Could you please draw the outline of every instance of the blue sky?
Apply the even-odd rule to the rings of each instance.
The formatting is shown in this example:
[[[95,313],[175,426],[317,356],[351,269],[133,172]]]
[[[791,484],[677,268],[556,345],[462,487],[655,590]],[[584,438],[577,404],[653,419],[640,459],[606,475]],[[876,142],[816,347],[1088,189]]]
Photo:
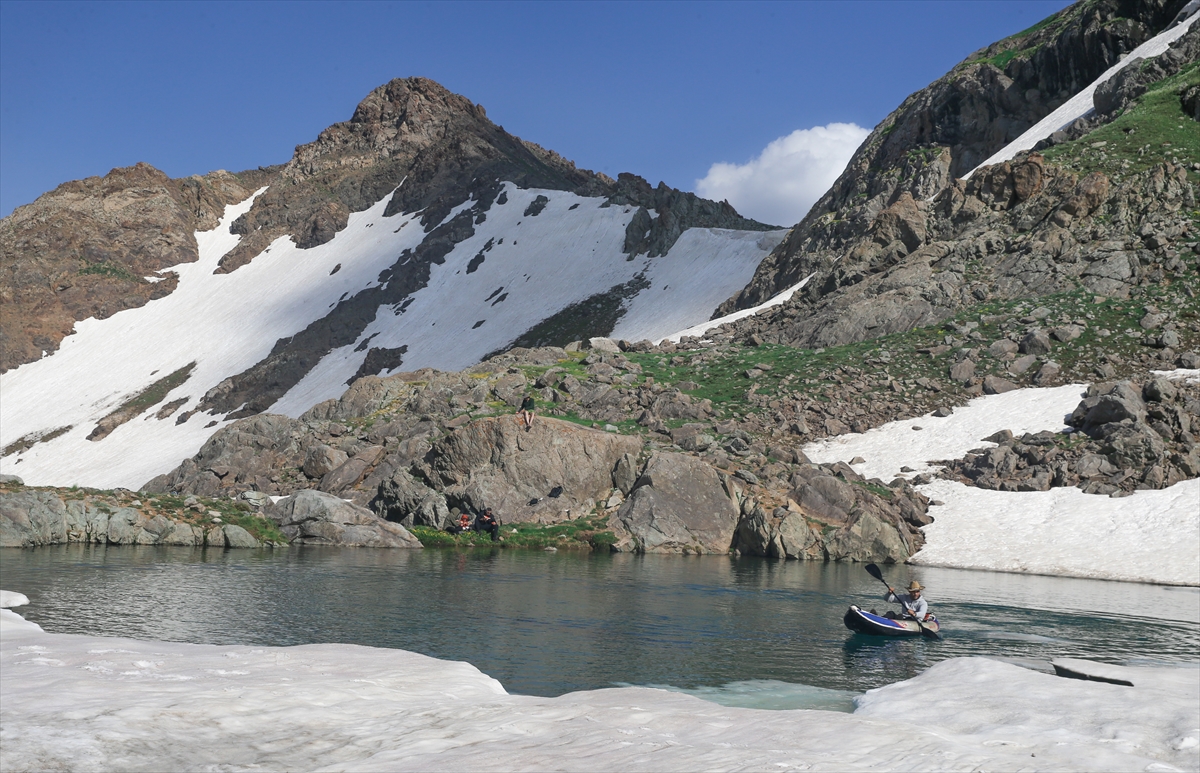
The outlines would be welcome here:
[[[559,152],[581,165],[611,174],[628,171],[692,191],[716,163],[744,166],[774,142],[831,123],[871,128],[906,97],[985,44],[1019,31],[1069,4],[1061,0],[1016,0],[964,2],[514,3],[254,2],[88,3],[4,1],[0,3],[0,213],[5,214],[61,183],[144,160],[175,176],[285,162],[296,145],[310,141],[328,124],[347,119],[366,92],[394,77],[425,75],[485,106],[490,117],[511,132]],[[853,130],[845,130],[842,143],[853,143]]]

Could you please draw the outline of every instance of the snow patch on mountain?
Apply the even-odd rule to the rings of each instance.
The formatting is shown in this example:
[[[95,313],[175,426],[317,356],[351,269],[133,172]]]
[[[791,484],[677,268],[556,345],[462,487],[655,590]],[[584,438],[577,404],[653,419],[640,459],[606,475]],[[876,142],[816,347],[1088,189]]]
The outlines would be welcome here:
[[[178,288],[168,296],[106,318],[81,321],[56,353],[3,375],[0,408],[0,446],[70,427],[68,431],[2,458],[0,470],[21,476],[28,484],[136,488],[191,455],[226,421],[223,414],[194,411],[200,400],[211,388],[265,360],[274,348],[329,313],[340,301],[381,283],[381,274],[426,238],[417,213],[384,217],[388,196],[365,211],[351,214],[346,228],[328,243],[301,251],[288,237],[279,238],[247,264],[228,274],[214,273],[222,257],[241,242],[228,226],[251,207],[254,197],[229,207],[216,230],[196,233],[200,260],[166,269],[179,275]],[[633,339],[661,336],[683,324],[706,320],[721,301],[742,287],[785,232],[748,232],[718,229],[690,229],[664,257],[629,256],[623,250],[634,206],[602,206],[606,200],[555,190],[523,189],[505,183],[506,203],[497,202],[474,225],[474,235],[454,245],[441,264],[432,264],[428,283],[394,306],[382,306],[354,343],[331,351],[271,407],[295,417],[320,401],[341,395],[372,349],[404,349],[400,369],[461,369],[506,346],[531,327],[567,306],[641,276],[646,287],[623,303],[627,313],[616,334]],[[195,362],[186,380],[100,440],[87,440],[99,420],[130,402],[158,380]],[[548,199],[540,213],[524,214],[539,195]],[[448,214],[444,223],[473,204],[469,200]]]
[[[794,294],[805,286],[814,274],[811,274],[795,285],[781,292],[759,305],[728,314],[673,333],[664,337],[667,340],[677,343],[685,336],[701,336],[710,330],[719,326],[752,316],[764,310],[781,305],[791,299]]]
[[[927,543],[909,561],[922,565],[1200,586],[1200,479],[1186,480],[1166,489],[1139,491],[1116,500],[1069,487],[1040,492],[999,492],[939,479],[917,489],[940,504],[929,510],[935,521],[922,529]],[[849,434],[817,441],[803,448],[810,459],[819,463],[865,459],[852,467],[865,477],[886,480],[938,470],[938,461],[962,457],[968,450],[997,446],[982,439],[1007,428],[1016,435],[1044,430],[1063,431],[1065,417],[1075,408],[1084,392],[1084,385],[1075,384],[1043,389],[1023,389],[977,398],[944,419],[931,415],[893,422],[860,434]],[[1180,371],[1177,377],[1186,378],[1192,371]]]
[[[1103,73],[1095,80],[1009,144],[988,158],[962,177],[968,179],[976,169],[1010,160],[1019,153],[1030,150],[1039,142],[1094,110],[1094,93],[1099,86],[1113,77],[1136,58],[1149,59],[1163,54],[1174,41],[1183,36],[1200,15],[1200,2],[1193,0],[1181,12],[1182,20],[1148,40]]]

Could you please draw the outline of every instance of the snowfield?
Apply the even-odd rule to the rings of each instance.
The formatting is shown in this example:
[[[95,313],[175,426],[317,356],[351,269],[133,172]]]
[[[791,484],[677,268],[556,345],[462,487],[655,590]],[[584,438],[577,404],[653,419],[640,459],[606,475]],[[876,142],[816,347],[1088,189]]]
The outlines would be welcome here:
[[[1001,771],[1196,770],[1200,763],[1200,683],[1193,670],[1097,666],[1106,674],[1133,682],[1133,687],[1061,678],[982,658],[948,659],[913,679],[866,693],[854,714],[811,710],[771,711],[725,707],[675,692],[639,687],[577,692],[554,698],[508,695],[499,683],[470,666],[402,651],[340,644],[270,647],[196,645],[48,633],[5,608],[0,613],[0,768],[11,773],[55,769],[79,771],[248,770],[407,771],[570,770],[576,771],[977,770]],[[16,594],[6,594],[6,605],[25,601]]]
[[[209,389],[267,357],[277,340],[291,336],[325,315],[343,298],[379,284],[379,274],[426,237],[416,214],[383,217],[388,197],[367,210],[350,215],[347,227],[324,245],[301,251],[287,236],[277,240],[250,263],[229,274],[213,274],[221,258],[241,240],[227,228],[252,205],[253,198],[228,207],[216,230],[196,233],[200,260],[166,269],[179,275],[178,287],[171,295],[102,320],[82,320],[54,354],[6,373],[0,381],[0,446],[70,426],[70,431],[0,461],[2,472],[20,475],[28,484],[135,489],[193,454],[224,422],[222,417],[197,412],[178,426],[175,419],[193,408]],[[665,257],[631,259],[621,251],[634,207],[601,206],[605,200],[552,190],[522,189],[506,183],[507,203],[493,205],[473,236],[460,243],[431,272],[429,283],[398,308],[385,305],[353,344],[333,350],[269,409],[296,417],[319,401],[340,396],[372,348],[408,348],[399,371],[431,367],[455,371],[473,364],[563,308],[641,276],[649,285],[624,302],[625,313],[614,334],[628,339],[658,338],[708,319],[716,307],[749,281],[758,265],[787,233],[694,228],[684,233]],[[153,382],[195,361],[188,380],[168,393],[159,404],[97,441],[86,440],[96,422]],[[188,400],[171,415],[156,419],[157,408],[182,397]],[[540,194],[549,200],[538,216],[522,214]]]
[[[909,560],[916,564],[1195,586],[1200,584],[1200,479],[1187,480],[1165,490],[1141,491],[1120,499],[1086,494],[1076,488],[1056,488],[1046,492],[996,492],[939,479],[917,489],[940,504],[929,511],[936,521],[923,529],[927,544]],[[862,475],[887,481],[937,469],[936,462],[959,458],[971,449],[996,446],[982,439],[1007,428],[1017,435],[1045,430],[1059,431],[1065,428],[1064,419],[1077,405],[1085,389],[1081,384],[1044,389],[1024,389],[977,398],[944,419],[929,414],[915,419],[893,422],[861,434],[844,435],[811,443],[803,451],[817,463],[865,459],[853,468]],[[1178,370],[1162,375],[1188,380],[1199,375],[1197,371]],[[915,472],[901,474],[901,466],[909,466]]]

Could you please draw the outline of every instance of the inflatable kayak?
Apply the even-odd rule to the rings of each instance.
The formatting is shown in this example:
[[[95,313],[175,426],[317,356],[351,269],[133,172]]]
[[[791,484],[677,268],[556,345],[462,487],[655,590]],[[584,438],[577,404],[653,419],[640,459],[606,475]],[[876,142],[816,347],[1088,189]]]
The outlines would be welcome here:
[[[913,619],[893,619],[868,612],[852,605],[846,613],[843,620],[846,627],[855,632],[871,635],[890,636],[922,636],[921,626]],[[925,629],[937,633],[940,629],[935,617],[930,620],[923,623]]]

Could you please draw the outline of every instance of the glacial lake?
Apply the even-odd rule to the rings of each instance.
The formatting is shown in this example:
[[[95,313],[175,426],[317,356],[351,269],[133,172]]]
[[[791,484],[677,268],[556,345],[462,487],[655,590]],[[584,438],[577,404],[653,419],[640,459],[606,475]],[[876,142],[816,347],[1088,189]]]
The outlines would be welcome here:
[[[1045,669],[1055,657],[1080,657],[1127,665],[1171,663],[1200,669],[1200,589],[904,566],[883,567],[893,586],[918,578],[943,626],[944,641],[884,640],[852,634],[840,620],[850,603],[885,611],[881,585],[859,565],[724,557],[599,555],[480,549],[416,551],[303,547],[272,551],[205,551],[187,548],[75,545],[0,550],[0,587],[26,594],[32,603],[16,611],[50,631],[210,644],[287,645],[336,642],[405,649],[444,659],[468,661],[515,693],[549,696],[617,685],[652,685],[684,690],[731,706],[850,709],[853,694],[915,675],[948,657],[984,655]]]

